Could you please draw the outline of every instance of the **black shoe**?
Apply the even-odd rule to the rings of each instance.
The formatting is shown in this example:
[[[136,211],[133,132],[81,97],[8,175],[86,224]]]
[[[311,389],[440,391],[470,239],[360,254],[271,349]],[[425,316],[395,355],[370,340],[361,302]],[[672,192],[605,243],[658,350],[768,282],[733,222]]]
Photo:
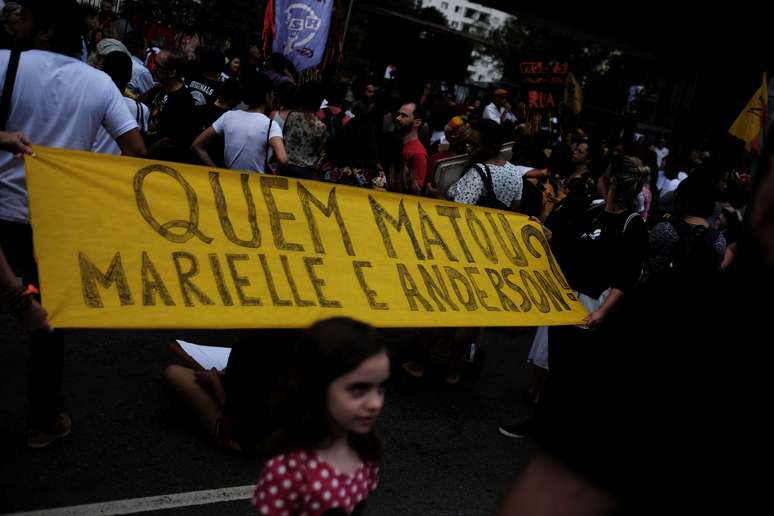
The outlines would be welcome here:
[[[503,425],[499,427],[499,433],[507,437],[514,438],[523,438],[532,437],[534,434],[534,425],[532,420],[527,420],[518,424]]]

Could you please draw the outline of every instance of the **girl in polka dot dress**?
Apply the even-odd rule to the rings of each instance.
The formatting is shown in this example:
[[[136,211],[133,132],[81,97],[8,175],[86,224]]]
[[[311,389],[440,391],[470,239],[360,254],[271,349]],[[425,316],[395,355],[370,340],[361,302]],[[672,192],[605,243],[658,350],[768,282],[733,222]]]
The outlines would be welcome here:
[[[302,337],[294,354],[294,362],[278,407],[279,429],[270,439],[270,447],[280,453],[269,460],[262,471],[252,500],[259,514],[277,516],[353,515],[361,513],[367,496],[377,487],[382,443],[373,429],[384,402],[384,385],[389,375],[389,359],[385,348],[377,340],[374,330],[367,325],[347,318],[333,318],[314,324]]]

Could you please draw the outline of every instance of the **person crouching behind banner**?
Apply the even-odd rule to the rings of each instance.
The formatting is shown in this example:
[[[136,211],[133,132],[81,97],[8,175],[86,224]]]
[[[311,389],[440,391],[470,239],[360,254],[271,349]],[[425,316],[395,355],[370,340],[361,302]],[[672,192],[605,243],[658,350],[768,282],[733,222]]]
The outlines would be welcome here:
[[[224,161],[227,167],[231,169],[265,173],[270,156],[270,150],[274,152],[281,167],[287,166],[288,159],[283,140],[282,128],[265,114],[270,111],[269,95],[272,87],[269,79],[261,75],[254,75],[249,77],[243,91],[243,99],[248,106],[246,111],[231,110],[225,113],[195,139],[191,147],[193,151],[202,163],[212,167],[216,166],[212,158],[207,151],[208,142],[217,136],[222,136],[224,140]]]
[[[222,373],[216,370],[203,371],[178,365],[169,365],[164,372],[164,378],[174,392],[194,414],[210,438],[223,449],[251,453],[264,451],[266,439],[272,429],[272,409],[271,396],[280,374],[277,369],[277,364],[289,363],[288,345],[298,338],[300,330],[279,329],[252,331],[242,335],[231,350],[226,368]]]
[[[298,343],[278,406],[278,429],[268,443],[276,454],[266,463],[258,481],[252,501],[258,512],[265,515],[327,514],[329,510],[344,514],[361,514],[366,498],[378,485],[382,442],[375,432],[374,427],[384,402],[384,385],[389,376],[390,364],[386,349],[377,339],[373,328],[363,323],[346,318],[333,318],[316,323],[310,327]]]

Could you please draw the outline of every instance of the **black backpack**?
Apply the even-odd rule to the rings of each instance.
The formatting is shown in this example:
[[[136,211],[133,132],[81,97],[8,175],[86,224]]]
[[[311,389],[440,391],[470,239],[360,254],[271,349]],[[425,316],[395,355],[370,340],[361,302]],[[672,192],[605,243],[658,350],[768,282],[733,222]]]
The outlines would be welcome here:
[[[510,211],[510,206],[503,203],[495,196],[492,181],[491,172],[489,168],[486,164],[482,164],[486,172],[477,164],[473,166],[481,178],[484,184],[485,191],[476,203],[478,206]]]

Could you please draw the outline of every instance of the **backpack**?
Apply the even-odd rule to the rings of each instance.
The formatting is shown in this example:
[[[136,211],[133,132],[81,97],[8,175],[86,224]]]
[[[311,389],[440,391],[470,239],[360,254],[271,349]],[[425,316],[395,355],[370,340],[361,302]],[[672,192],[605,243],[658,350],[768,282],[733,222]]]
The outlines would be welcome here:
[[[669,265],[670,269],[688,272],[712,272],[718,270],[721,259],[715,248],[715,233],[703,225],[691,225],[682,220],[678,220],[671,223],[678,235],[678,241],[673,251]]]
[[[494,194],[491,172],[489,168],[486,164],[482,164],[486,172],[477,164],[473,166],[481,178],[484,184],[485,191],[476,203],[478,206],[510,211],[510,207],[501,202]]]

